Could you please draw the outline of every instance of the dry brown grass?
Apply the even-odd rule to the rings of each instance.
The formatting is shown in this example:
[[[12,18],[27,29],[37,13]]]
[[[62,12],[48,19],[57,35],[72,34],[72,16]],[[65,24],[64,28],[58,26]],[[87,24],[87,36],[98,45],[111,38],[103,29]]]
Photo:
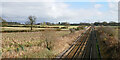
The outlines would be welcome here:
[[[70,34],[70,31],[53,31],[45,30],[47,31],[35,32],[26,32],[10,33],[3,33],[2,36],[3,36],[2,39],[2,57],[5,58],[50,58],[54,57],[61,52],[70,46],[70,45],[76,38],[77,37],[79,36],[81,32],[84,32],[82,31],[78,31],[72,34]],[[50,50],[48,49],[47,48],[46,39],[47,39]]]
[[[97,35],[97,37],[99,41],[100,47],[102,58],[119,58],[120,56],[118,53],[120,53],[120,52],[116,51],[120,48],[117,47],[119,47],[118,43],[119,43],[118,35],[118,31],[112,27],[98,27],[97,32],[98,30]]]

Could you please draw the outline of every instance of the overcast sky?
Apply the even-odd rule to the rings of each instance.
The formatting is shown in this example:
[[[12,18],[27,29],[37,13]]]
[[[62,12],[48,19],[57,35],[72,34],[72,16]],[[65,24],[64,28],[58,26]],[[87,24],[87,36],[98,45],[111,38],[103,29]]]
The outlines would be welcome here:
[[[70,1],[66,0],[24,0],[26,1],[22,0],[1,0],[0,7],[1,10],[0,11],[2,14],[0,14],[1,17],[6,20],[9,21],[22,22],[22,23],[28,20],[28,16],[32,15],[37,17],[37,22],[68,22],[72,23],[89,22],[96,22],[100,21],[98,22],[108,21],[106,22],[113,21],[118,22],[118,0],[80,0],[82,1],[78,0],[68,0]]]

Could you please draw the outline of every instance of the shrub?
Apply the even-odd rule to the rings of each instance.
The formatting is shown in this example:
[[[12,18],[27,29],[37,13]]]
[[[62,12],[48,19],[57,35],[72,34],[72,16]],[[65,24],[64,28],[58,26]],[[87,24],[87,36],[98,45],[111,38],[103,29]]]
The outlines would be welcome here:
[[[73,28],[71,29],[69,29],[71,33],[74,33],[75,31],[75,29]]]
[[[56,31],[61,31],[61,29],[59,28],[57,28]]]
[[[2,25],[2,27],[7,27],[9,25]]]
[[[47,39],[45,40],[46,44],[46,48],[49,50],[51,50],[53,46],[52,41],[48,41]]]
[[[84,26],[80,26],[80,29],[84,29],[86,27]]]
[[[76,30],[80,30],[82,28],[80,26],[76,28]]]
[[[61,29],[68,29],[68,27],[61,27]]]

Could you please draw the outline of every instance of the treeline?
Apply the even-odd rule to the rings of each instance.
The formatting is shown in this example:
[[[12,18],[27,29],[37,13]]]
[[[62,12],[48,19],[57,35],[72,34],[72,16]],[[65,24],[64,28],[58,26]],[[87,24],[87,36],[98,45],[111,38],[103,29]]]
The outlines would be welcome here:
[[[54,23],[46,22],[42,22],[44,23],[37,23],[33,25],[61,25],[70,26],[68,25],[74,26],[83,25],[90,26],[91,24],[91,23],[75,23],[71,24],[67,22],[61,22],[60,24],[60,22],[56,24]],[[96,22],[92,24],[94,24],[96,26],[102,26],[100,25],[107,26],[120,26],[120,23],[112,22],[106,23],[108,22]],[[6,26],[13,25],[30,25],[28,24],[22,24],[18,22],[8,22],[4,21],[3,23],[2,21],[2,25]]]
[[[97,26],[102,26],[100,25],[107,26],[120,26],[120,23],[117,23],[112,21],[108,23],[106,22],[95,22],[94,25]]]
[[[72,25],[72,26],[85,25],[90,26],[92,24],[88,23],[72,23],[72,24],[68,22],[59,22],[55,24],[56,23],[44,22],[42,23],[38,23],[35,25],[44,25],[42,24],[51,25],[66,25],[64,26]]]
[[[69,25],[74,26],[83,25],[90,26],[91,24],[92,23],[75,23],[71,24],[67,22],[61,22],[54,24],[56,23],[44,22],[42,23],[37,23],[33,25],[65,25],[65,26]],[[120,23],[112,22],[106,23],[108,22],[97,22],[93,23],[93,25],[98,26],[102,26],[100,25],[107,26],[120,26]],[[2,25],[30,25],[28,24],[23,24],[16,22],[2,22]]]
[[[67,22],[61,22],[54,24],[56,23],[45,22],[41,23],[37,23],[33,25],[59,25],[70,26],[74,26],[83,25],[90,26],[92,24],[88,23],[75,23],[71,24]],[[31,25],[27,23],[23,24],[22,24],[18,22],[11,22],[3,21],[5,22],[1,22],[2,26],[6,26],[15,25]]]
[[[18,22],[8,22],[0,17],[0,23],[1,21],[0,25],[5,26],[16,25],[59,25],[70,26],[68,25],[73,26],[84,25],[88,26],[92,25],[99,26],[103,25],[104,26],[120,26],[120,23],[114,22],[112,21],[108,23],[106,22],[102,22],[88,23],[72,23],[72,24],[68,22],[61,22],[55,23],[47,22],[39,23],[35,23],[35,19],[37,19],[33,16],[28,16],[32,18],[29,18],[30,21],[25,22],[25,24],[22,24]],[[33,20],[33,18],[34,18],[34,19]],[[31,23],[32,23],[33,24],[31,24]]]
[[[90,26],[92,24],[88,23],[80,23],[78,24],[69,24],[72,25],[76,26],[79,25],[83,25]]]

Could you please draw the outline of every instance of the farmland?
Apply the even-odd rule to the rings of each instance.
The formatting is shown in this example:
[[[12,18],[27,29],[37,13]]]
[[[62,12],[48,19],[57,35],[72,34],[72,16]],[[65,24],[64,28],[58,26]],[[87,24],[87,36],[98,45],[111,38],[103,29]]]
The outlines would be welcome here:
[[[68,30],[72,28],[77,28],[79,26],[67,26],[69,27],[63,26],[46,26],[42,27],[44,26],[33,25],[36,27],[33,27],[33,30],[54,30],[59,29],[64,30]],[[24,28],[24,25],[13,25],[9,27],[0,27],[2,30],[3,31],[15,31],[26,30],[30,30],[29,24],[28,26],[27,24],[28,27],[25,26]]]
[[[73,1],[67,0],[65,1],[63,0],[20,0],[2,0],[0,4],[1,11],[0,18],[0,56],[2,60],[15,60],[20,58],[22,60],[26,60],[26,58],[29,60],[34,60],[34,58],[40,60],[48,59],[52,60],[56,59],[61,60],[63,59],[68,60],[77,60],[82,59],[82,60],[86,59],[91,60],[93,59],[100,60],[104,59],[107,60],[110,58],[114,60],[114,58],[120,60],[120,30],[119,11],[118,13],[120,4],[118,4],[119,1],[106,0],[102,1],[92,0],[71,0]],[[107,59],[104,58],[109,58]]]
[[[55,31],[57,30],[51,30],[52,29],[56,29],[54,28],[34,28],[34,30],[39,29],[43,29],[46,31],[42,31],[26,32],[16,32],[6,33],[2,33],[2,57],[5,58],[50,58],[54,57],[70,46],[79,35],[83,32],[84,32],[84,30],[80,30],[75,32],[76,33],[70,33],[70,31],[68,29],[70,28],[76,28],[76,26],[73,26],[71,27],[70,26],[67,30]],[[29,28],[21,27],[2,27],[3,30],[29,30]],[[50,29],[50,30],[46,30],[49,29]]]
[[[11,30],[13,31],[9,33],[9,32],[2,33],[2,57],[5,58],[54,58],[64,51],[64,50],[69,49],[67,48],[71,46],[71,45],[76,39],[79,36],[85,31],[85,26],[68,26],[68,28],[61,29],[63,28],[61,27],[67,27],[65,26],[49,26],[45,27],[39,28],[34,27],[33,29],[34,30],[29,32],[23,31],[25,32],[19,32],[23,30],[30,30],[30,28],[28,27],[2,27],[3,31],[7,31]],[[119,34],[118,34],[120,29],[116,26],[97,26],[96,28],[97,34],[97,38],[99,42],[100,48],[100,50],[102,58],[110,58],[112,55],[112,58],[117,58],[119,56],[119,52],[117,53],[116,51],[120,46],[118,46],[119,40],[120,42],[119,38]],[[75,32],[71,32],[71,28],[75,29]],[[77,30],[78,27],[83,27],[83,29],[81,29]],[[12,30],[21,30],[18,32],[15,32]],[[38,30],[44,30],[42,31],[36,31]],[[109,50],[109,54],[108,52]],[[53,28],[54,27],[56,28]]]

